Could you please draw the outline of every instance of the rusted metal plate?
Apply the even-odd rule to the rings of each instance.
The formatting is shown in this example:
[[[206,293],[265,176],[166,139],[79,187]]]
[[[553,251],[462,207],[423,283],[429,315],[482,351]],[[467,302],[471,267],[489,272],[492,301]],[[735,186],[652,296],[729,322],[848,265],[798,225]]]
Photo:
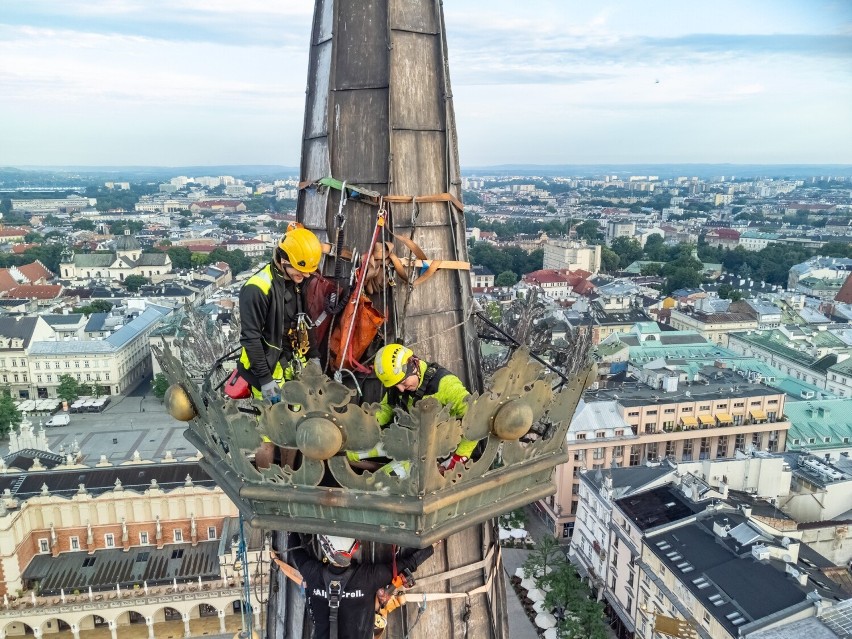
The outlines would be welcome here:
[[[388,63],[387,2],[379,0],[363,0],[359,2],[339,2],[335,27],[335,66],[334,89],[341,90],[388,87]]]
[[[389,0],[390,26],[392,30],[402,30],[433,34],[437,33],[438,29],[434,3],[414,2],[407,0]]]
[[[369,183],[387,183],[389,141],[387,127],[376,124],[382,122],[387,122],[388,112],[387,88],[336,92],[332,125],[331,160],[335,178],[348,180],[356,184]]]
[[[330,41],[315,47],[315,72],[309,75],[306,105],[305,127],[304,136],[307,139],[325,136],[328,132],[328,113],[329,85],[332,45]]]
[[[443,91],[439,85],[440,77],[440,40],[437,36],[406,32],[394,32],[393,37],[393,47],[391,53],[391,74],[390,78],[392,113],[391,126],[395,129],[413,129],[442,130],[444,118],[443,105]]]
[[[316,0],[314,15],[314,23],[312,44],[317,44],[331,39],[333,32],[334,4],[334,0]]]

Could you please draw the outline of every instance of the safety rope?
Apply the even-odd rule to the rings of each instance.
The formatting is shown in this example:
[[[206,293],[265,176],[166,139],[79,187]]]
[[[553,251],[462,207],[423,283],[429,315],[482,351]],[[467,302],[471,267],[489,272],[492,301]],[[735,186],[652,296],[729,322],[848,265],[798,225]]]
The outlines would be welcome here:
[[[242,593],[243,601],[241,608],[241,617],[242,629],[246,637],[250,637],[253,629],[253,612],[251,602],[251,595],[247,549],[244,530],[244,520],[241,514],[239,517],[239,540],[237,552],[237,558],[241,563],[243,575]]]

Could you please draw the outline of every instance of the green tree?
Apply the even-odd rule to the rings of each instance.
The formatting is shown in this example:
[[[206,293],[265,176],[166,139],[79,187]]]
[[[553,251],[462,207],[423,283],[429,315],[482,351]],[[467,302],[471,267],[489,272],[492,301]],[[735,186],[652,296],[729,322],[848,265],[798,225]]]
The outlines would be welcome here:
[[[192,256],[192,253],[190,249],[180,246],[174,246],[166,250],[174,269],[190,269],[193,265],[191,260]]]
[[[495,286],[505,287],[506,286],[512,286],[517,283],[518,277],[515,272],[509,271],[504,271],[499,273],[495,279]]]
[[[72,228],[79,230],[90,231],[94,231],[96,227],[93,221],[89,219],[81,219],[76,221],[72,224]]]
[[[0,211],[3,215],[7,215],[11,212],[12,208],[11,198],[2,198],[0,201]]]
[[[652,263],[643,264],[640,269],[640,274],[643,276],[656,276],[660,275],[662,267],[661,263],[654,262],[650,262]]]
[[[590,243],[601,241],[604,238],[597,220],[586,220],[577,226],[575,230],[578,238],[585,240]]]
[[[42,235],[36,232],[28,232],[24,237],[24,242],[29,243],[38,243],[44,240]]]
[[[198,268],[205,265],[209,264],[209,258],[207,254],[201,253],[191,253],[191,266],[194,268]]]
[[[251,259],[245,255],[243,251],[239,249],[233,251],[229,251],[220,247],[210,252],[208,263],[214,263],[218,261],[223,261],[228,264],[233,274],[235,275],[250,268],[252,263]]]
[[[166,376],[162,373],[157,373],[152,380],[152,391],[154,395],[162,401],[170,384]]]
[[[149,283],[150,281],[148,278],[140,275],[131,275],[126,277],[124,281],[125,286],[129,291],[134,292],[138,291],[140,287]]]
[[[89,304],[74,309],[74,311],[87,315],[90,315],[94,313],[105,312],[109,312],[112,308],[112,304],[104,300],[95,300]]]
[[[618,254],[608,247],[602,245],[601,256],[601,270],[606,273],[613,273],[618,269],[620,260]]]
[[[191,221],[187,219],[179,219],[178,224],[179,228],[183,229],[187,228],[191,225]]]
[[[557,565],[566,563],[566,558],[556,539],[551,536],[547,535],[538,542],[535,547],[529,554],[523,566],[524,573],[528,578],[539,579],[546,578],[547,575],[554,570]]]
[[[78,398],[82,390],[78,381],[73,376],[66,374],[64,374],[59,376],[59,385],[57,389],[57,396],[67,402],[71,403]]]
[[[20,424],[21,420],[21,415],[15,406],[10,391],[7,387],[0,394],[0,437],[6,437],[14,427]]]
[[[646,260],[663,261],[668,258],[663,236],[657,233],[655,233],[648,236],[643,249],[644,255]]]
[[[639,260],[643,255],[643,250],[641,245],[637,239],[630,237],[617,237],[612,242],[610,248],[614,252],[619,256],[619,267],[623,269],[635,261]]]

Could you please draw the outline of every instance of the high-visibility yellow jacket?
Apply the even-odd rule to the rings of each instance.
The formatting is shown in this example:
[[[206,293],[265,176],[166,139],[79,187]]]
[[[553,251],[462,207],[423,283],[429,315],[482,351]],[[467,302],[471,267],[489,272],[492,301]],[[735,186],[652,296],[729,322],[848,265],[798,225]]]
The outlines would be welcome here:
[[[242,350],[238,365],[240,373],[253,387],[258,388],[274,379],[280,381],[285,378],[285,372],[294,356],[293,344],[289,332],[295,328],[298,314],[307,308],[305,294],[306,287],[298,285],[284,275],[269,262],[265,267],[250,277],[241,289],[239,299],[241,330],[240,340]],[[320,357],[311,335],[310,348],[304,359]]]
[[[388,390],[382,398],[380,407],[376,414],[377,420],[382,427],[388,424],[393,420],[394,410],[397,407],[407,411],[423,398],[432,397],[443,405],[448,406],[450,415],[457,418],[463,417],[467,410],[467,404],[465,400],[470,394],[460,379],[446,369],[436,364],[420,360],[420,384],[417,390],[410,393],[402,393],[394,387]],[[463,438],[455,452],[459,456],[469,458],[477,443]]]

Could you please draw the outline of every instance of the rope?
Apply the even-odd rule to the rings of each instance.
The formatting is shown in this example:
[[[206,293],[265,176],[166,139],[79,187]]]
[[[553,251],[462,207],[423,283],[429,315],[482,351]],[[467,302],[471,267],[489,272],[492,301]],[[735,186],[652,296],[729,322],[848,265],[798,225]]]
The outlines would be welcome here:
[[[239,534],[238,555],[241,561],[243,576],[243,593],[244,606],[241,606],[241,620],[243,632],[246,633],[245,637],[250,637],[253,629],[253,612],[251,602],[251,592],[249,578],[249,570],[247,552],[247,548],[244,531],[244,520],[241,514],[239,520]]]

